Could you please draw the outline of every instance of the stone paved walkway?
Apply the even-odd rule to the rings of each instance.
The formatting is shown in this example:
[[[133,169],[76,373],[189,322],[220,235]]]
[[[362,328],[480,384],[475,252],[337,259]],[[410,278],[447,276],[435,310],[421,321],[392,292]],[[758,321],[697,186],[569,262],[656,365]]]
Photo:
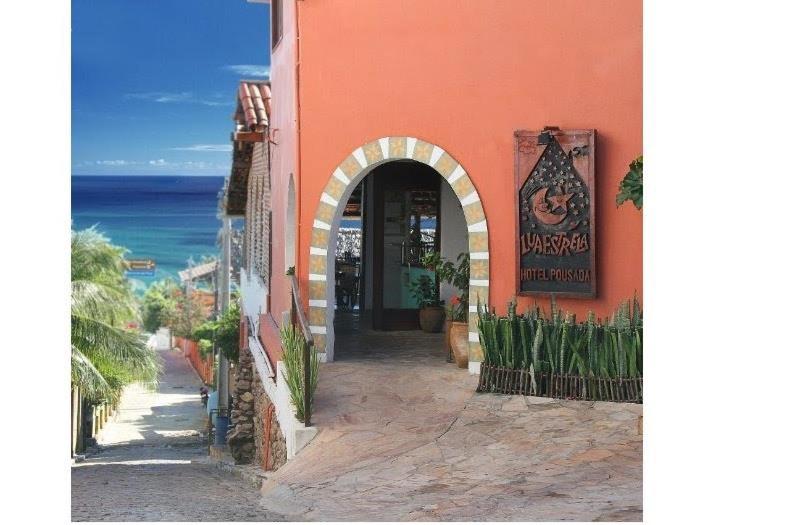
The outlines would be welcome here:
[[[199,398],[200,379],[178,351],[161,352],[165,365],[164,374],[156,391],[150,391],[138,386],[129,387],[124,394],[119,412],[114,421],[110,421],[100,435],[101,451],[72,467],[72,521],[274,521],[283,519],[280,514],[264,510],[257,489],[247,482],[214,466],[207,459],[206,442],[200,433],[205,427],[205,410]]]
[[[417,520],[642,521],[642,438],[637,431],[637,420],[642,411],[641,405],[552,400],[542,398],[475,394],[476,378],[446,362],[441,335],[361,331],[343,328],[338,333],[336,361],[322,366],[313,422],[322,430],[312,443],[264,484],[264,506],[295,520],[352,521]]]

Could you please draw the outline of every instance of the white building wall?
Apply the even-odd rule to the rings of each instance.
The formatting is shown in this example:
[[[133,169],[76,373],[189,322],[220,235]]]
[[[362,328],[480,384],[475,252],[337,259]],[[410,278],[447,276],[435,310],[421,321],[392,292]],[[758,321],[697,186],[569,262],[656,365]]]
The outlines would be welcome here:
[[[243,312],[252,322],[257,331],[259,327],[259,319],[261,314],[267,312],[267,299],[268,289],[259,276],[254,272],[250,273],[247,269],[241,268],[240,275],[240,288]]]
[[[441,183],[441,256],[456,264],[458,254],[468,251],[468,232],[465,217],[460,203],[451,186],[446,183]],[[448,302],[451,297],[458,295],[458,290],[451,285],[443,283],[441,287],[441,299]]]
[[[306,427],[296,419],[294,407],[290,399],[290,393],[284,375],[284,361],[278,361],[276,372],[272,369],[257,338],[250,336],[248,342],[255,366],[255,371],[258,375],[266,393],[274,405],[277,419],[286,441],[287,460],[291,459],[316,436],[317,431],[316,427]]]
[[[169,328],[163,327],[158,329],[154,335],[155,349],[160,351],[161,350],[171,350],[172,346],[171,332]]]

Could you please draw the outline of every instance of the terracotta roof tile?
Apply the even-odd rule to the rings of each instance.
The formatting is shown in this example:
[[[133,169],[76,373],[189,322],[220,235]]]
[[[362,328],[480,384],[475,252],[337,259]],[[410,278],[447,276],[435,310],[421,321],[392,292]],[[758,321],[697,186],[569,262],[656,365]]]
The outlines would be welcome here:
[[[271,109],[271,93],[269,81],[241,81],[238,88],[236,110],[234,117],[236,124],[236,131],[242,131],[241,127],[254,132],[263,132],[267,131]],[[230,216],[241,216],[245,214],[247,198],[248,178],[251,165],[254,143],[245,141],[238,141],[234,139],[231,172],[225,183],[222,198],[222,206],[225,213]]]
[[[269,118],[271,107],[271,94],[269,82],[241,81],[239,86],[238,95],[238,101],[235,119],[242,125],[253,131],[263,131],[269,126]]]

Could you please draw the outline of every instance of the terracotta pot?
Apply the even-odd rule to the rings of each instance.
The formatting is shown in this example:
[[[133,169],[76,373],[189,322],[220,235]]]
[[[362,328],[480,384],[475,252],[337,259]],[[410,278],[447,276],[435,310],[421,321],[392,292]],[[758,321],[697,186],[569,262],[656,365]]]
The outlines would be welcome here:
[[[422,330],[429,333],[436,333],[441,331],[445,317],[445,311],[443,307],[437,306],[428,306],[419,310],[419,320]]]
[[[452,355],[452,351],[449,338],[450,338],[450,335],[452,320],[447,318],[444,323],[444,335],[445,333],[444,342],[444,352],[447,357],[447,362],[452,362],[448,360],[450,355]]]
[[[468,368],[468,324],[465,322],[456,322],[452,321],[449,336],[449,341],[456,363],[459,368]]]

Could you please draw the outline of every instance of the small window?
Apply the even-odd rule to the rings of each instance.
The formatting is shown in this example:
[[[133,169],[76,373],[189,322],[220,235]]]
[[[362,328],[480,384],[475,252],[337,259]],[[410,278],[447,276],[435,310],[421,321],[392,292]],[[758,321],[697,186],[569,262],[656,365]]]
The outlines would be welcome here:
[[[271,0],[271,22],[272,44],[272,49],[275,48],[282,38],[283,31],[282,0]]]

